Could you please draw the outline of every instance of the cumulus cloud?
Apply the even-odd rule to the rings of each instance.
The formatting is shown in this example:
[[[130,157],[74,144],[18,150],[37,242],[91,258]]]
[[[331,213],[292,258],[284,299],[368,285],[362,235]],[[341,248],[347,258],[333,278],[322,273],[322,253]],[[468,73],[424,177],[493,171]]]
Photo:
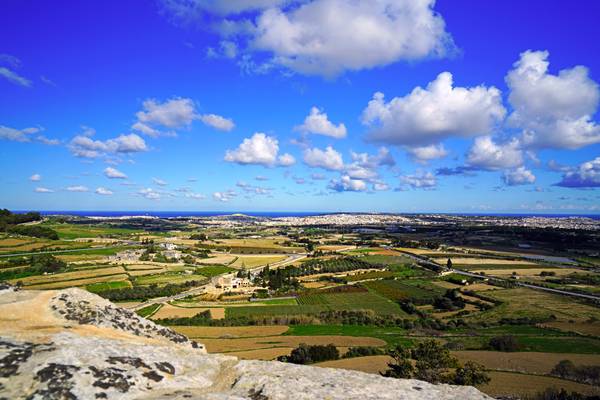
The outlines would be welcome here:
[[[244,139],[237,149],[233,150],[227,150],[224,159],[226,161],[245,165],[254,164],[268,166],[273,166],[277,165],[284,166],[288,166],[294,163],[295,159],[288,153],[278,156],[279,150],[279,145],[278,140],[274,137],[269,136],[264,133],[257,132],[252,137]]]
[[[251,33],[253,48],[272,53],[271,63],[283,66],[300,73],[314,75],[334,76],[346,70],[361,70],[389,64],[401,60],[414,60],[432,56],[444,56],[449,48],[453,47],[450,35],[446,33],[444,19],[432,10],[435,1],[389,0],[316,0],[309,2],[296,1],[298,7],[286,9],[274,8],[267,9],[258,17]]]
[[[228,202],[237,196],[236,192],[232,190],[229,190],[225,192],[214,192],[212,196],[215,201],[226,202]]]
[[[448,154],[447,150],[444,148],[443,144],[432,144],[427,146],[419,146],[410,148],[407,148],[407,152],[410,154],[414,161],[421,163],[426,163],[432,160],[446,157]]]
[[[36,187],[34,191],[38,193],[53,193],[54,191],[54,190],[43,187]]]
[[[84,132],[76,136],[69,142],[68,147],[73,155],[84,158],[96,158],[102,155],[106,155],[110,153],[119,153],[126,154],[138,152],[143,152],[148,150],[145,140],[136,134],[121,135],[115,138],[104,141],[91,139],[95,132],[92,128],[86,128]]]
[[[195,120],[200,120],[206,125],[218,130],[225,131],[230,131],[236,126],[232,120],[216,114],[198,114],[196,110],[196,106],[193,100],[189,98],[174,98],[166,100],[162,103],[155,99],[147,99],[142,103],[143,110],[136,113],[137,121],[132,125],[132,129],[152,137],[165,136],[176,136],[176,129],[189,128]]]
[[[350,191],[361,192],[367,190],[367,186],[366,182],[360,179],[354,179],[347,175],[343,175],[339,181],[335,179],[331,180],[328,186],[329,189],[340,192],[346,191]]]
[[[522,166],[513,170],[505,171],[503,175],[503,180],[506,185],[513,186],[519,185],[532,184],[535,182],[536,178],[532,172],[528,170],[523,166]]]
[[[39,174],[32,174],[34,175],[30,176],[29,180],[33,182],[37,182],[41,180],[42,178],[43,177]]]
[[[107,196],[109,195],[113,195],[113,191],[110,190],[106,188],[102,187],[98,187],[95,191],[95,193],[99,195],[103,195]]]
[[[561,181],[555,185],[570,188],[585,188],[600,187],[600,157],[596,157],[595,159],[582,163],[578,167],[568,170],[564,173]]]
[[[368,139],[396,145],[425,146],[437,143],[451,136],[468,137],[490,134],[498,122],[503,121],[506,111],[503,105],[500,91],[494,87],[477,86],[469,88],[453,87],[453,77],[449,72],[443,72],[425,88],[417,87],[409,94],[403,97],[396,97],[386,103],[383,93],[377,92],[362,113],[362,122],[371,129]]]
[[[158,192],[151,188],[141,188],[137,193],[138,195],[143,197],[149,200],[160,200],[161,198],[161,193]]]
[[[401,184],[407,185],[413,188],[421,188],[426,189],[435,187],[437,184],[437,180],[435,176],[430,172],[422,171],[418,170],[415,174],[411,175],[405,175],[400,177]]]
[[[72,192],[87,192],[90,190],[85,186],[81,185],[77,185],[75,186],[70,186],[66,188],[67,191]]]
[[[490,136],[477,137],[467,155],[467,163],[469,167],[487,170],[494,170],[520,167],[523,163],[523,154],[518,140],[514,138],[507,143],[501,145],[494,142]]]
[[[231,131],[235,126],[234,122],[230,119],[225,118],[219,115],[213,114],[205,114],[198,117],[204,124],[212,127],[218,130],[225,131]]]
[[[211,26],[230,43],[219,50],[209,49],[209,55],[237,56],[241,68],[264,72],[280,67],[304,74],[331,77],[349,70],[362,70],[390,64],[402,60],[417,60],[429,57],[442,57],[454,51],[454,45],[450,35],[446,32],[444,19],[433,10],[435,0],[308,0],[162,0],[163,8],[173,20],[186,23],[199,20],[203,22],[217,20]],[[227,15],[241,14],[235,18],[226,18]]]
[[[111,167],[108,167],[104,169],[104,175],[110,179],[127,179],[127,175],[120,171],[116,169]]]
[[[547,51],[533,51],[529,50],[522,53],[512,69],[506,76],[506,81],[510,90],[509,101],[514,110],[509,118],[509,124],[523,130],[523,145],[535,148],[575,149],[600,142],[600,127],[592,119],[592,115],[597,111],[600,94],[598,84],[589,78],[587,68],[580,66],[562,70],[556,75],[548,73],[549,64]]]
[[[317,167],[322,168],[328,170],[342,170],[344,166],[342,155],[330,146],[329,146],[324,150],[316,148],[305,149],[303,158],[305,163],[311,167]]]
[[[345,125],[342,123],[338,124],[337,126],[329,120],[327,114],[320,110],[316,107],[312,107],[309,114],[305,119],[303,124],[295,127],[295,130],[305,133],[317,134],[337,138],[342,138],[346,137],[347,131]]]

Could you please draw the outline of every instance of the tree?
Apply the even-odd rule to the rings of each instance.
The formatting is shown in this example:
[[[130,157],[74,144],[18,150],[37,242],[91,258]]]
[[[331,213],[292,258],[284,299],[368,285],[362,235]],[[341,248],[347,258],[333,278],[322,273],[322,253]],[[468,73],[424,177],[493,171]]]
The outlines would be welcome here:
[[[412,377],[414,373],[414,368],[410,360],[410,352],[401,345],[399,343],[396,347],[388,352],[388,355],[393,358],[393,362],[387,363],[389,369],[382,373],[383,376],[388,377],[403,379],[408,379]]]
[[[562,378],[568,378],[572,377],[576,375],[576,371],[577,369],[573,362],[569,360],[562,360],[552,369],[551,374],[552,375],[558,376]]]
[[[489,342],[489,346],[493,349],[498,351],[509,352],[513,352],[519,350],[519,344],[515,336],[508,335],[504,335],[491,338]]]
[[[452,269],[453,264],[452,263],[451,259],[449,257],[447,260],[447,265],[446,265],[448,269]]]
[[[446,373],[448,368],[453,368],[457,367],[458,363],[457,359],[450,354],[450,351],[435,340],[428,340],[419,343],[417,347],[411,351],[412,358],[416,360],[416,367],[415,378],[427,381],[431,383],[438,383],[443,382],[448,379]]]
[[[462,367],[457,368],[454,378],[452,383],[459,385],[476,386],[474,385],[485,384],[490,381],[490,377],[487,375],[483,366],[477,363],[471,361],[467,361]]]

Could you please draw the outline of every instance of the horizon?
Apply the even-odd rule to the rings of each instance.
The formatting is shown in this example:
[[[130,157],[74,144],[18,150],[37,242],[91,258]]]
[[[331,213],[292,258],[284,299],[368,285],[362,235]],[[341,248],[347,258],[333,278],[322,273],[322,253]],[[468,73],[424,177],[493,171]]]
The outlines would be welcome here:
[[[600,3],[580,0],[573,3],[515,2],[368,0],[246,1],[167,0],[96,3],[68,2],[69,7],[30,0],[2,3],[0,35],[10,38],[0,50],[0,166],[4,169],[0,206],[8,209],[108,211],[230,212],[246,208],[257,212],[366,212],[383,213],[600,215],[600,127],[598,113],[600,98],[600,60],[593,37],[600,37]]]

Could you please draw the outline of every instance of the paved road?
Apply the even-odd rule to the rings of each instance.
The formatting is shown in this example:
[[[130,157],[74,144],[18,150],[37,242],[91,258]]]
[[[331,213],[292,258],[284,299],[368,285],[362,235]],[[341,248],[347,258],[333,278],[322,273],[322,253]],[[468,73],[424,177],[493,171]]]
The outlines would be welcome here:
[[[478,274],[454,268],[450,271],[464,276],[475,277],[480,279],[485,278],[493,279],[499,281],[507,281],[518,286],[564,295],[598,301],[600,301],[600,297],[598,296],[591,295],[568,291],[544,287],[516,281],[511,279],[507,279],[488,275],[483,276]],[[419,263],[424,264],[438,268],[442,267],[441,266],[429,260],[406,252],[401,252],[406,256],[414,260]]]
[[[206,291],[206,289],[209,284],[203,285],[178,294],[177,295],[152,299],[131,307],[127,308],[131,310],[135,311],[150,305],[160,303],[164,304],[172,301],[182,299],[188,296],[201,294]],[[289,254],[287,258],[278,262],[270,264],[270,268],[278,268],[290,264],[308,256],[305,254]],[[266,267],[265,265],[248,270],[254,273],[258,272]],[[226,275],[227,273],[220,275]]]
[[[64,253],[77,252],[93,250],[111,249],[113,248],[122,247],[122,244],[117,246],[93,247],[74,249],[56,250],[46,251],[30,252],[20,253],[4,254],[0,255],[0,258],[10,257],[23,256],[35,255],[44,254],[55,254]]]

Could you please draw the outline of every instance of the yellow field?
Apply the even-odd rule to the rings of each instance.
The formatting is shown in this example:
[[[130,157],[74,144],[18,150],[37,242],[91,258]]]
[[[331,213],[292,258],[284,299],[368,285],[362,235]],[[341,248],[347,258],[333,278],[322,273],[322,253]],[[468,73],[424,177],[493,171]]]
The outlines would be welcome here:
[[[590,354],[536,353],[538,352],[515,352],[509,353],[505,352],[485,351],[457,351],[452,353],[462,362],[474,361],[484,365],[488,369],[492,369],[527,373],[534,374],[548,374],[559,361],[567,359],[578,365],[600,365],[600,355]]]
[[[592,322],[580,320],[572,322],[564,321],[558,321],[546,323],[542,325],[546,326],[559,329],[563,331],[572,332],[587,335],[592,335],[600,337],[600,322]],[[600,362],[596,363],[600,365]]]
[[[519,395],[524,396],[534,395],[538,392],[543,391],[547,388],[552,387],[559,389],[563,388],[569,392],[574,391],[588,395],[596,395],[600,394],[600,389],[596,387],[556,378],[505,372],[497,372],[493,371],[488,373],[492,380],[489,384],[477,386],[482,391],[490,395],[495,396]]]
[[[236,268],[241,268],[243,267],[248,268],[252,268],[268,264],[271,264],[285,259],[285,256],[275,255],[239,255],[237,260],[230,266]]]
[[[210,254],[212,255],[208,258],[199,258],[197,259],[197,263],[204,264],[223,264],[227,265],[231,263],[231,262],[235,260],[236,256],[231,255],[227,254]]]
[[[31,243],[29,244],[25,244],[21,246],[16,247],[10,246],[12,247],[2,247],[0,248],[0,252],[14,252],[16,253],[25,252],[42,248],[48,245],[48,243]]]
[[[470,265],[536,265],[535,262],[520,260],[493,259],[487,258],[483,258],[458,257],[454,258],[450,258],[453,264]],[[437,263],[442,264],[446,264],[448,257],[444,257],[442,258],[433,258],[432,260]]]
[[[282,244],[289,239],[287,237],[281,236],[280,237],[262,238],[252,239],[248,238],[248,239],[241,238],[237,239],[219,239],[210,244],[224,245],[232,247],[254,247],[263,248],[286,247]]]
[[[232,355],[238,357],[242,359],[265,360],[275,360],[278,356],[289,355],[293,349],[292,347],[280,347],[278,348],[272,348],[252,350],[247,351],[231,352],[227,355]]]
[[[37,284],[53,283],[59,281],[76,280],[111,275],[124,274],[127,272],[121,267],[109,267],[107,268],[102,268],[90,270],[84,270],[71,272],[52,274],[27,277],[15,280],[14,281],[21,281],[25,286]],[[80,285],[76,283],[72,283],[71,286]],[[11,281],[12,284],[16,282]]]
[[[7,238],[2,238],[4,239],[0,239],[0,247],[10,247],[19,246],[32,241],[31,239],[8,238]]]
[[[119,281],[124,281],[128,279],[128,275],[124,274],[113,275],[100,277],[94,277],[82,279],[63,281],[44,283],[32,285],[27,286],[28,289],[61,289],[71,287],[78,287],[96,283]]]
[[[314,289],[321,288],[327,286],[327,283],[326,283],[322,281],[317,281],[319,282],[304,282],[303,281],[302,286],[309,289]]]
[[[400,248],[395,248],[399,251],[402,251],[418,255],[423,254],[436,254],[434,253],[441,254],[447,254],[445,253],[447,252],[434,250],[426,249],[408,248],[402,247],[398,247]]]
[[[208,310],[210,310],[212,319],[220,319],[224,318],[224,308],[198,308],[186,307],[188,308],[174,306],[167,303],[162,306],[156,313],[152,315],[152,319],[180,318],[187,318],[192,317],[196,315],[201,312]]]
[[[289,329],[286,325],[280,326],[248,326],[226,327],[214,327],[192,326],[172,326],[171,328],[184,335],[191,338],[211,338],[232,337],[242,338],[251,337],[272,336],[284,334]]]
[[[370,356],[335,360],[318,363],[314,365],[321,367],[346,369],[359,371],[376,374],[380,372],[384,371],[388,368],[387,365],[392,359],[391,357],[384,355],[377,356]]]
[[[219,339],[202,339],[209,352],[224,353],[222,352],[242,351],[280,347],[296,347],[303,343],[311,345],[322,345],[333,344],[340,347],[371,346],[383,346],[387,343],[377,338],[367,337],[337,336],[268,336],[257,338]]]
[[[167,269],[162,268],[160,269],[146,269],[130,270],[129,273],[132,276],[140,276],[151,275],[160,274],[168,271],[167,270]]]
[[[511,276],[514,271],[520,276],[534,277],[538,277],[542,271],[551,271],[556,273],[556,276],[562,276],[567,275],[581,271],[576,269],[562,268],[527,268],[523,269],[516,268],[512,269],[484,269],[480,270],[476,269],[469,270],[470,272],[477,273],[483,272],[487,275],[496,276],[506,277]]]
[[[592,317],[596,318],[600,318],[600,311],[595,307],[578,302],[571,298],[536,290],[525,288],[517,288],[515,289],[503,289],[486,292],[486,295],[504,301],[505,303],[495,307],[493,309],[479,313],[473,317],[482,319],[524,316],[533,317],[546,317],[553,314],[557,317],[557,321],[582,320]]]
[[[478,291],[483,291],[494,290],[498,289],[498,287],[482,283],[478,283],[474,284],[471,284],[465,287],[465,290],[469,290],[477,292]]]
[[[316,247],[317,250],[326,251],[350,250],[356,248],[356,246],[342,245],[320,245]]]

